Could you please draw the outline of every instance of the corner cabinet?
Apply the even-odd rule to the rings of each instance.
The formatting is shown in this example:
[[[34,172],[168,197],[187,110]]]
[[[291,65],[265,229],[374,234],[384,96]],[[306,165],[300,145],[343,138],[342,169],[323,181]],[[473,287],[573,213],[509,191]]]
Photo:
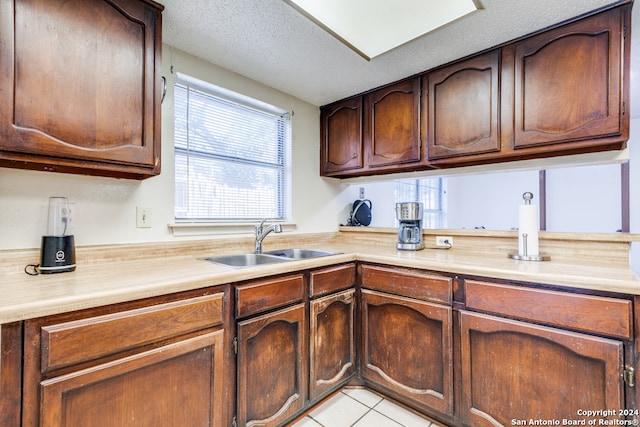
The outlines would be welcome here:
[[[0,0],[0,166],[72,173],[142,179],[160,173],[161,33],[162,6],[151,1],[133,0]]]
[[[453,354],[452,339],[453,323],[450,302],[452,278],[428,274],[417,270],[393,269],[375,266],[361,266],[362,294],[362,375],[367,385],[382,391],[403,402],[427,411],[433,411],[453,417]]]

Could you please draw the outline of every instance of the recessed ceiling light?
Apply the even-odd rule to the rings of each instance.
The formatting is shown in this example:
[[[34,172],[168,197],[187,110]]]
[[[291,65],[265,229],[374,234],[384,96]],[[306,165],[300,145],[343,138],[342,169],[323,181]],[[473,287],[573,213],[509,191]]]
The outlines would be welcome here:
[[[368,60],[397,47],[477,10],[475,0],[285,0],[285,1]]]

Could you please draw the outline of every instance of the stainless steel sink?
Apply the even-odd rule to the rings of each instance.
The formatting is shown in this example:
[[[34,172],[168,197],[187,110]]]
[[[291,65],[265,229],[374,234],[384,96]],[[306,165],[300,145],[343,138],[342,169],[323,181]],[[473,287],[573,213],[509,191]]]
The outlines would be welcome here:
[[[282,258],[295,259],[303,259],[314,258],[333,255],[338,254],[337,252],[333,252],[317,250],[303,249],[295,248],[290,249],[286,249],[276,250],[265,252],[265,254],[274,255]]]
[[[249,267],[277,263],[288,262],[293,259],[271,255],[250,253],[251,254],[239,254],[216,256],[205,258],[205,260],[233,267]]]

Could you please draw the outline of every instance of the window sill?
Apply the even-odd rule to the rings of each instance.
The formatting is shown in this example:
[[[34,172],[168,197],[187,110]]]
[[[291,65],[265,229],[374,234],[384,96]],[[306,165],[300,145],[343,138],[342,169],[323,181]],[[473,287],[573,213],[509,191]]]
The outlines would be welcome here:
[[[188,222],[176,222],[167,224],[174,237],[218,235],[231,235],[246,234],[253,235],[255,231],[255,226],[259,224],[259,221],[228,223],[230,222]],[[288,223],[276,221],[267,221],[266,224],[279,223],[282,225],[283,232],[294,232],[296,228],[296,223]]]

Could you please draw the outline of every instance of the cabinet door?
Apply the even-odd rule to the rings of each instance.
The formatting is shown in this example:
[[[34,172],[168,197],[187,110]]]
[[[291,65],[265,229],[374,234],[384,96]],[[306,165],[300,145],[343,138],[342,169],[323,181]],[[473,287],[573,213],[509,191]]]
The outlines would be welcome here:
[[[620,135],[623,128],[623,105],[624,97],[622,93],[624,75],[623,42],[623,25],[624,9],[618,8],[555,30],[549,31],[517,43],[515,49],[515,147],[519,148]]]
[[[160,166],[160,88],[161,10],[147,2],[132,0],[3,0],[0,4],[0,95],[0,165],[66,172],[80,172],[100,175],[138,177],[158,174]]]
[[[419,122],[420,88],[420,78],[414,78],[378,90],[366,95],[364,108],[365,116],[365,144],[367,152],[367,167],[377,167],[420,162],[421,158],[421,148]]]
[[[499,117],[500,109],[499,71],[500,51],[496,50],[428,73],[429,101],[428,121],[429,125],[428,160],[448,158],[465,155],[500,151]]]
[[[40,425],[52,427],[63,426],[102,427],[167,426],[223,426],[224,400],[223,373],[223,329],[108,363],[46,380],[41,382],[41,418]]]
[[[578,411],[590,408],[617,410],[625,407],[622,373],[623,365],[623,343],[618,341],[462,311],[460,315],[461,330],[462,388],[462,416],[465,423],[471,426],[514,426],[513,420],[548,420],[581,419]]]
[[[409,400],[423,407],[432,408],[449,415],[453,413],[452,330],[452,309],[449,307],[407,298],[363,290],[362,297],[363,377],[368,381],[397,393],[396,397]]]
[[[362,97],[356,97],[322,108],[321,115],[321,175],[327,175],[339,174],[345,171],[361,169],[363,165]]]
[[[349,290],[338,294],[331,295],[312,301],[310,307],[310,400],[315,400],[338,388],[354,373],[355,361],[354,326],[354,290]]]
[[[303,408],[306,396],[308,368],[306,362],[308,356],[305,351],[306,324],[304,303],[289,308],[238,323],[238,409],[237,420],[240,427],[256,425],[263,426],[277,426]]]

